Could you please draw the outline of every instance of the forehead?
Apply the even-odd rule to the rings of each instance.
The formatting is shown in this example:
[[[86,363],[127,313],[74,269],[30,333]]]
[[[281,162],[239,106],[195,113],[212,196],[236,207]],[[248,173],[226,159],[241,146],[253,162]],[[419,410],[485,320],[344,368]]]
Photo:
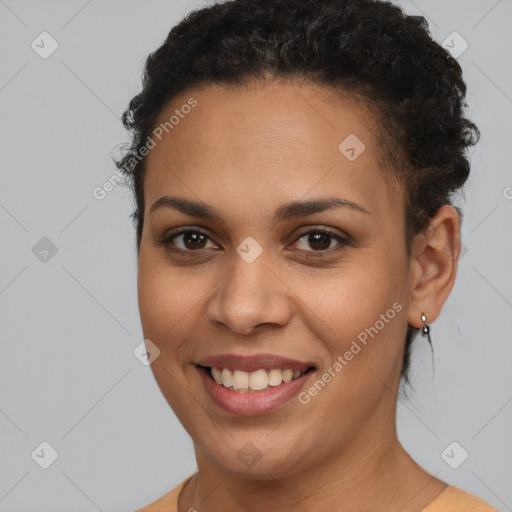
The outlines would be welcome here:
[[[391,213],[390,208],[397,206],[397,215],[401,214],[401,194],[389,181],[381,162],[382,150],[376,117],[369,107],[349,96],[344,97],[320,86],[276,82],[264,85],[244,86],[210,86],[192,89],[177,97],[162,110],[155,125],[160,137],[152,136],[156,145],[148,154],[146,162],[145,191],[146,212],[159,197],[167,193],[205,201],[234,214],[253,200],[259,204],[263,202],[280,203],[308,196],[312,197],[329,193],[371,206],[374,210]]]

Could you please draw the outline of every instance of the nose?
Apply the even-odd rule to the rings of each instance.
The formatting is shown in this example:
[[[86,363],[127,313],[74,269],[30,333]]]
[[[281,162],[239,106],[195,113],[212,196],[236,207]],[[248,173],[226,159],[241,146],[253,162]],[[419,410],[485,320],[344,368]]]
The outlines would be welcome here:
[[[249,335],[265,324],[282,327],[288,323],[292,313],[292,302],[289,295],[289,290],[273,269],[268,266],[266,258],[262,255],[250,264],[235,253],[233,267],[222,279],[218,285],[207,306],[207,317],[215,327],[227,329],[234,333],[242,335]]]

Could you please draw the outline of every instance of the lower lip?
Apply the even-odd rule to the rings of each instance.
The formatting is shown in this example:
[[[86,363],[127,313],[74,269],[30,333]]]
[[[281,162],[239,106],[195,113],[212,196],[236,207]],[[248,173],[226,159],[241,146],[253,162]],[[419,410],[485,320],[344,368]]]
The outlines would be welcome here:
[[[314,371],[309,371],[296,379],[262,391],[246,392],[239,392],[230,390],[218,383],[208,375],[210,370],[204,367],[196,367],[203,380],[206,389],[215,404],[227,412],[239,415],[248,416],[254,416],[268,413],[277,409],[285,404],[295,397],[308,379],[310,378]]]

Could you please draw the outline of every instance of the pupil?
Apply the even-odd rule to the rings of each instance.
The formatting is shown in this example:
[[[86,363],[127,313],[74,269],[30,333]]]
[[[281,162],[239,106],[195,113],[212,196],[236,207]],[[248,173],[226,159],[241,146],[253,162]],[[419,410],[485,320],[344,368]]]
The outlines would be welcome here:
[[[197,243],[197,242],[201,243],[202,239],[204,239],[204,236],[198,233],[189,233],[184,235],[184,243],[187,248],[190,249],[198,248],[199,247]],[[192,240],[192,243],[189,243],[190,240]]]
[[[329,239],[330,235],[329,234],[321,233],[317,233],[309,236],[309,241],[314,249],[316,244],[320,243],[320,249],[328,249],[330,244]],[[323,239],[324,243],[322,244],[321,242]]]

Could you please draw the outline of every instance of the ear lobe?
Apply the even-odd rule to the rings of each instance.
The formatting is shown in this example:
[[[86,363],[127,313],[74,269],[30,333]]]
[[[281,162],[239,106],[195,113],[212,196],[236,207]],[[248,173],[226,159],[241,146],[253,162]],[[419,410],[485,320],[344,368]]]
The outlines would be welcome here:
[[[459,256],[461,248],[460,231],[460,219],[456,209],[449,205],[443,205],[432,219],[425,233],[418,234],[413,243],[410,279],[410,305],[408,311],[408,321],[410,325],[418,328],[422,326],[421,316],[422,312],[426,314],[429,324],[437,318],[455,283]]]

